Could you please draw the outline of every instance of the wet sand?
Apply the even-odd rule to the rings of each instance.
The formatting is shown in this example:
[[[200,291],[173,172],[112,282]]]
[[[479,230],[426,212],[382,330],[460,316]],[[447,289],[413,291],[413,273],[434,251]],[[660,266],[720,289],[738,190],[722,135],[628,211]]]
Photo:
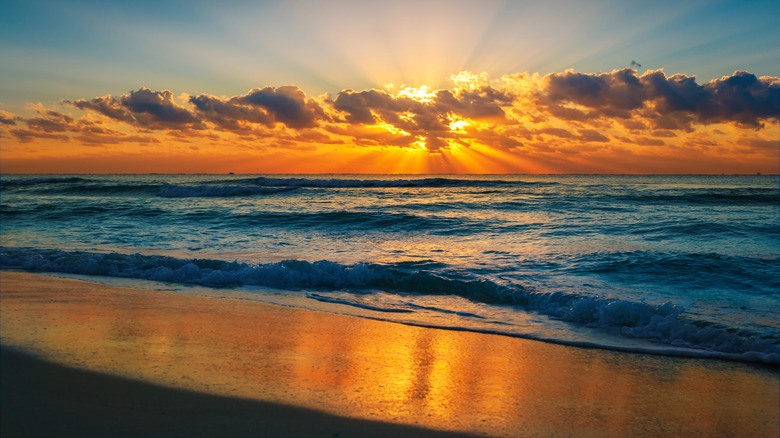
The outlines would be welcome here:
[[[428,329],[235,299],[219,299],[174,292],[125,288],[4,270],[0,274],[0,330],[2,349],[2,393],[0,397],[2,436],[76,435],[215,436],[437,436],[435,430],[496,436],[778,436],[780,389],[777,368],[723,361],[663,357],[568,347],[495,335]]]

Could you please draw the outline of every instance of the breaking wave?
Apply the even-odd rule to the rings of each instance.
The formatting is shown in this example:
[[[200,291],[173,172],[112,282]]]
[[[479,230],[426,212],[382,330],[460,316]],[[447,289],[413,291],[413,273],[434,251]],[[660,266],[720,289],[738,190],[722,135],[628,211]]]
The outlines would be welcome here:
[[[313,299],[387,313],[412,313],[427,307],[413,303],[390,309],[375,305],[330,297],[322,294],[347,290],[368,296],[377,291],[405,296],[428,295],[455,295],[477,302],[505,305],[583,327],[611,331],[627,338],[639,338],[674,347],[690,349],[693,356],[718,357],[774,364],[780,364],[780,340],[776,332],[760,333],[706,321],[691,319],[682,307],[670,302],[656,304],[566,292],[541,291],[516,283],[501,284],[482,278],[443,271],[430,272],[428,263],[360,264],[345,265],[325,260],[314,262],[294,260],[263,264],[253,264],[207,259],[179,259],[174,257],[16,248],[3,248],[0,254],[0,264],[5,268],[50,272],[143,279],[215,287],[260,286],[292,290],[320,291],[320,294],[309,294]],[[567,343],[565,339],[544,339],[553,342]],[[469,314],[463,317],[473,317],[479,315]],[[516,337],[518,333],[505,333]],[[464,327],[447,327],[468,330]]]

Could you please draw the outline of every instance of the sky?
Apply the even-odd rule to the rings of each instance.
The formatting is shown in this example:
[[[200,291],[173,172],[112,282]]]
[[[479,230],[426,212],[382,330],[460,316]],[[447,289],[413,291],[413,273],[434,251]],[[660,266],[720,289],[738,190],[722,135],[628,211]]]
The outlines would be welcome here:
[[[774,1],[442,1],[137,1],[133,2],[4,0],[0,17],[0,173],[568,173],[778,173],[780,165],[780,2]]]

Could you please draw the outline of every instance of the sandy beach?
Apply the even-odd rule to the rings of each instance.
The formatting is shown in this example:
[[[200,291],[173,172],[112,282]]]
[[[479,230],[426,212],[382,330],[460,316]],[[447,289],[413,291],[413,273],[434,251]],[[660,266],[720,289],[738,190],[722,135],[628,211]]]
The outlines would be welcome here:
[[[780,385],[776,368],[724,361],[676,358],[567,347],[502,336],[422,328],[242,300],[195,296],[177,292],[133,289],[21,272],[1,271],[0,326],[2,337],[2,436],[198,436],[447,436],[461,434],[504,436],[778,436]]]

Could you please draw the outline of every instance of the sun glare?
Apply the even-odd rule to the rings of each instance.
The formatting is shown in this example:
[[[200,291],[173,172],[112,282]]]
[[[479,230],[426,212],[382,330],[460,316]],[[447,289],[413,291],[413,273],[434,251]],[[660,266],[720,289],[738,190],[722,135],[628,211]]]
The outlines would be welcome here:
[[[454,114],[450,113],[448,115],[450,122],[448,126],[451,132],[455,132],[464,133],[463,128],[474,124],[470,120],[462,118]]]
[[[413,142],[412,146],[422,149],[427,149],[426,142],[426,137],[420,136],[417,141]]]
[[[398,94],[400,96],[404,96],[423,103],[428,103],[432,102],[435,96],[435,92],[429,92],[429,87],[425,85],[417,88],[407,86],[399,91]]]

